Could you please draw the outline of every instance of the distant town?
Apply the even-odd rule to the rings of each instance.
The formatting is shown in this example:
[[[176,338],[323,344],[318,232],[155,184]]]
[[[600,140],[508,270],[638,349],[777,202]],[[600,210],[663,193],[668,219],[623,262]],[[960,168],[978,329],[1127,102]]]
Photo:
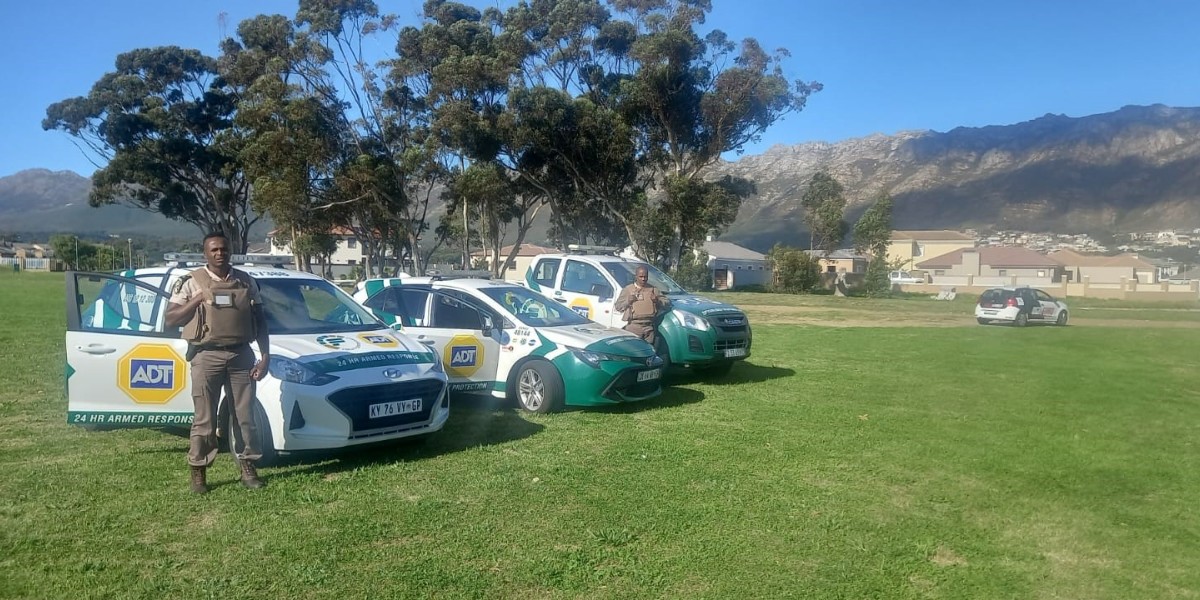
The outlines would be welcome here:
[[[1113,235],[1115,239],[1126,241],[1112,248],[1086,234],[1035,233],[1020,231],[1000,231],[989,233],[982,233],[974,229],[963,229],[964,233],[974,237],[978,246],[1000,246],[1023,247],[1041,252],[1050,252],[1058,250],[1071,250],[1082,253],[1101,254],[1113,251],[1128,252],[1147,252],[1156,253],[1171,249],[1186,248],[1197,249],[1197,255],[1200,255],[1200,227],[1189,230],[1168,230],[1141,232],[1124,232]]]

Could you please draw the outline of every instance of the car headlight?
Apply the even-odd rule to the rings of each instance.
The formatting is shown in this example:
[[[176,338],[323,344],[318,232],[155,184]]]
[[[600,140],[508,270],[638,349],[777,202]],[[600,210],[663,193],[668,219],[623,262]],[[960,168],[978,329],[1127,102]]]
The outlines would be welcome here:
[[[431,354],[433,358],[433,365],[430,367],[429,372],[436,373],[445,373],[444,365],[440,356],[437,352],[433,352],[429,354]]]
[[[287,358],[271,356],[268,368],[270,374],[281,381],[309,385],[324,385],[339,379],[334,375],[319,373],[295,360]]]
[[[629,362],[636,359],[627,356],[610,354],[577,348],[568,348],[577,359],[594,368],[599,368],[601,362],[606,361],[614,361]]]
[[[680,324],[687,328],[703,331],[709,330],[710,326],[707,320],[692,313],[676,309],[671,313]]]

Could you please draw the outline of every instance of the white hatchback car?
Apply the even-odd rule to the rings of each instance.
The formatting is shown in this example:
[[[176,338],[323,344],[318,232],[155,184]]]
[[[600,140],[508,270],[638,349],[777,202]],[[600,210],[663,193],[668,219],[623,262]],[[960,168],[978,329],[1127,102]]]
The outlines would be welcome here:
[[[258,383],[256,410],[265,462],[279,451],[330,449],[428,434],[442,429],[449,416],[447,376],[439,356],[429,348],[384,325],[333,284],[313,274],[273,266],[236,266],[259,283],[270,331],[271,355],[268,377]],[[187,346],[178,329],[165,327],[164,318],[173,283],[196,266],[167,266],[112,273],[67,272],[67,301],[66,364],[69,424],[115,427],[190,426],[193,415],[190,375],[184,358]],[[194,260],[201,255],[171,255],[179,260]],[[234,255],[235,264],[253,257]]]
[[[1031,323],[1053,324],[1063,326],[1067,324],[1069,317],[1069,311],[1065,302],[1056,299],[1040,289],[1025,287],[1016,288],[1006,287],[987,289],[980,297],[975,310],[977,321],[981,324],[988,324],[994,321],[1002,321],[1021,327]]]

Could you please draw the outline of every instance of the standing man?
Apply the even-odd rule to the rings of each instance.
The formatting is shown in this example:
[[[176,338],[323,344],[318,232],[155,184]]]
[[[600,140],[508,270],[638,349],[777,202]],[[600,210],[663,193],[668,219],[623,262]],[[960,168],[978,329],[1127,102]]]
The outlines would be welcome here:
[[[627,322],[624,328],[654,346],[657,338],[656,331],[658,316],[670,306],[670,299],[648,283],[648,269],[644,266],[639,266],[635,273],[635,281],[623,288],[614,304],[614,309],[623,313],[623,318]]]
[[[223,387],[230,390],[239,436],[230,431],[230,450],[235,453],[240,465],[242,484],[248,488],[260,488],[266,485],[258,476],[254,463],[261,457],[262,448],[258,448],[257,426],[268,426],[254,422],[255,383],[266,376],[270,359],[268,330],[257,284],[249,275],[231,267],[229,241],[222,233],[211,233],[204,238],[203,247],[206,265],[193,271],[176,282],[165,318],[167,326],[184,325],[183,336],[189,343],[194,419],[191,427],[188,457],[191,473],[191,491],[197,493],[207,493],[206,471],[216,458],[217,409]],[[256,362],[250,341],[257,341],[262,358]]]

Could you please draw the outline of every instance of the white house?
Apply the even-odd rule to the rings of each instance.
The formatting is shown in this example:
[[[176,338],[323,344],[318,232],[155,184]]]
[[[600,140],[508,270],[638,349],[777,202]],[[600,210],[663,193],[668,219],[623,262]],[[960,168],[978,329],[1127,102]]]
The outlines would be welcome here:
[[[710,256],[707,265],[712,275],[713,287],[719,291],[747,285],[766,285],[771,282],[772,272],[766,256],[733,243],[713,240],[711,235],[700,248]]]
[[[350,229],[338,226],[329,231],[336,241],[336,250],[330,255],[330,265],[333,278],[341,278],[349,275],[355,267],[363,264],[365,256],[365,251],[356,234]],[[268,232],[267,241],[269,249],[267,253],[274,255],[293,255],[290,244],[282,240],[279,230]],[[385,266],[390,267],[394,266],[394,260],[389,257]]]

